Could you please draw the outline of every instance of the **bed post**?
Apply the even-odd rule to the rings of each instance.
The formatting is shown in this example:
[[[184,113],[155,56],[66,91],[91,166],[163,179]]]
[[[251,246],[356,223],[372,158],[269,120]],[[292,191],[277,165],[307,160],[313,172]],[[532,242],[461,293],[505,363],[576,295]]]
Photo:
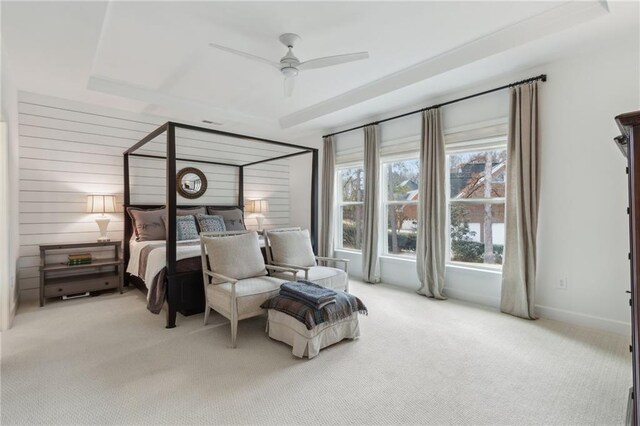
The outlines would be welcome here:
[[[316,255],[318,254],[318,149],[313,149],[312,154],[312,165],[311,188],[311,220],[310,224],[313,250]]]
[[[238,205],[241,210],[242,208],[243,214],[244,212],[244,166],[240,166],[238,167],[239,171],[239,176],[238,183],[239,181],[238,198]]]
[[[130,192],[129,169],[129,153],[123,153],[124,169],[124,225],[123,254],[125,267],[128,265],[130,256],[130,248],[129,244],[132,234],[132,222],[127,210],[130,205]]]
[[[166,180],[167,184],[166,191],[166,209],[167,213],[166,228],[166,240],[167,292],[166,296],[168,305],[167,320],[166,328],[173,328],[176,326],[177,306],[179,299],[178,288],[176,276],[176,212],[177,205],[176,186],[176,152],[175,127],[173,123],[169,122],[167,126],[166,157],[166,171],[167,175]]]

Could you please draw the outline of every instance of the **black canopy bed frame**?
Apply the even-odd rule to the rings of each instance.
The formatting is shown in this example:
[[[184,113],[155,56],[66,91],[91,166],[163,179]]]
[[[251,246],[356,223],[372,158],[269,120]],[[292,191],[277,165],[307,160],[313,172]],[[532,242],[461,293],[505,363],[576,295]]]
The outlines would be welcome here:
[[[238,169],[238,184],[237,205],[213,206],[217,208],[240,208],[244,213],[244,168],[252,166],[310,153],[312,157],[310,200],[311,208],[310,227],[313,249],[317,255],[318,227],[318,149],[294,144],[211,129],[169,121],[156,129],[124,152],[124,206],[125,210],[124,259],[125,265],[129,264],[130,252],[129,242],[133,234],[133,221],[126,211],[128,207],[146,208],[163,207],[159,205],[141,204],[132,204],[130,189],[130,157],[140,157],[166,160],[166,186],[165,205],[167,210],[166,231],[166,299],[167,305],[166,328],[175,328],[177,312],[188,315],[204,311],[204,291],[201,271],[177,272],[176,267],[177,260],[176,239],[176,209],[194,205],[178,205],[176,188],[177,178],[177,161],[233,167]],[[182,129],[292,148],[298,151],[241,164],[237,164],[190,158],[176,158],[176,129]],[[135,153],[144,145],[162,135],[166,132],[166,156]],[[142,289],[146,288],[137,277],[127,274],[127,281]]]

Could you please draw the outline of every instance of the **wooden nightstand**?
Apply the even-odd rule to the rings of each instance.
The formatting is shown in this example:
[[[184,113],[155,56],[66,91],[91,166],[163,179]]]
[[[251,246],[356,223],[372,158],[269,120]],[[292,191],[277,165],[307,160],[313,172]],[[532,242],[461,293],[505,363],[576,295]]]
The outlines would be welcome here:
[[[116,288],[122,293],[124,278],[124,263],[120,254],[122,241],[96,242],[54,244],[40,245],[40,307],[44,306],[45,299],[87,292]],[[61,258],[66,255],[81,252],[91,252],[104,247],[113,247],[113,254],[94,258],[89,264],[69,265],[65,262],[47,263],[47,256]],[[50,253],[53,251],[65,251],[62,253]],[[104,254],[104,250],[99,253]]]

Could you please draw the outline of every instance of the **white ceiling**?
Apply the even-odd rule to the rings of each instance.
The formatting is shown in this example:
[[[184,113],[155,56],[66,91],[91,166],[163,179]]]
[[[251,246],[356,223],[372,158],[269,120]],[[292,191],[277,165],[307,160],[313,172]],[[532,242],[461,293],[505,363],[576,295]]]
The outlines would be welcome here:
[[[575,49],[577,43],[600,39],[638,25],[637,3],[608,3],[590,2],[573,3],[555,2],[131,2],[2,2],[2,42],[10,61],[12,75],[20,89],[141,112],[163,115],[196,123],[206,119],[221,123],[224,130],[244,131],[287,139],[335,128],[496,77],[510,71],[531,67]],[[283,32],[295,32],[303,37],[293,50],[300,59],[367,50],[371,59],[300,73],[293,98],[284,98],[281,76],[277,70],[206,46],[211,41],[278,61],[286,51],[276,38]]]

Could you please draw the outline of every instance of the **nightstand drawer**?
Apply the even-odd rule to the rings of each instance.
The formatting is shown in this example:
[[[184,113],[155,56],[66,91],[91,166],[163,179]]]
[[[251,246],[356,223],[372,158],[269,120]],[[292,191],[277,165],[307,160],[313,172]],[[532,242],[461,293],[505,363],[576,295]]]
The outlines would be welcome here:
[[[71,277],[57,278],[46,283],[44,287],[44,293],[45,297],[55,297],[67,295],[101,290],[114,288],[118,288],[119,282],[119,276],[114,274],[94,274],[94,276]]]

